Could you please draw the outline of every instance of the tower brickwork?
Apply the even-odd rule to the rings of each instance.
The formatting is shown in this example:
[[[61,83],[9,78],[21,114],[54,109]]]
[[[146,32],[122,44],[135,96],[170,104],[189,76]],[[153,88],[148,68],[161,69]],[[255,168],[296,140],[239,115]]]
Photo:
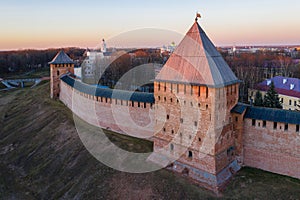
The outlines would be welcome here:
[[[163,156],[168,157],[169,163],[169,168],[173,170],[188,176],[195,180],[200,184],[212,190],[217,191],[225,185],[232,175],[240,168],[235,160],[236,142],[233,128],[234,122],[230,111],[237,104],[239,81],[196,21],[183,40],[172,55],[155,80],[156,124],[154,142],[154,151]]]
[[[65,74],[70,73],[74,74],[74,63],[72,59],[63,51],[60,51],[50,63],[49,61],[50,69],[50,97],[54,99],[59,98],[60,90],[60,77]]]

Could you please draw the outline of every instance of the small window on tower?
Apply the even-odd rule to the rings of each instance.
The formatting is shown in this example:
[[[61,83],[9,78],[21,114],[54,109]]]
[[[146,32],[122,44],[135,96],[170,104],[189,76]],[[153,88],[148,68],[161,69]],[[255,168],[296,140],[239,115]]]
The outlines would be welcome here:
[[[285,124],[284,130],[287,131],[288,131],[288,124]]]
[[[274,122],[273,129],[276,130],[277,128],[277,122]]]
[[[299,132],[299,125],[296,125],[296,132]]]
[[[58,72],[57,70],[57,76],[61,75],[60,74],[59,70]]]
[[[266,121],[263,121],[263,127],[266,127]]]
[[[172,144],[170,144],[170,150],[173,151],[174,149],[174,145]]]
[[[252,126],[256,126],[256,120],[254,119],[252,119]]]
[[[193,158],[193,154],[192,151],[189,151],[188,154],[188,158]]]
[[[207,99],[209,95],[209,91],[207,86],[206,88],[206,97]]]

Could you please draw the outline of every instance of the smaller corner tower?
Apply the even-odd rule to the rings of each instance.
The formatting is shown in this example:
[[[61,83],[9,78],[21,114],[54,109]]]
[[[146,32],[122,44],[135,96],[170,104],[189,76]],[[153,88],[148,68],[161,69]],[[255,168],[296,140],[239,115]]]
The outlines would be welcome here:
[[[56,99],[59,98],[60,90],[60,77],[65,74],[70,73],[74,74],[74,62],[64,51],[60,51],[54,58],[50,63],[49,61],[50,69],[50,87],[51,91],[50,92],[50,96],[52,99]]]

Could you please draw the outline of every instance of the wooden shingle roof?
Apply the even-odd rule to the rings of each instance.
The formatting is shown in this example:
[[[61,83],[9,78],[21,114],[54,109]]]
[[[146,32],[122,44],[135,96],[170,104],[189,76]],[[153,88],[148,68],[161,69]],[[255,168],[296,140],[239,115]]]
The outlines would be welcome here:
[[[212,87],[218,88],[233,84],[239,82],[237,78],[223,58],[214,45],[200,26],[196,20],[195,22],[184,38],[171,56],[156,78],[157,81],[162,81],[184,83],[188,84],[205,85]]]
[[[74,62],[64,51],[60,51],[49,64],[74,64]]]

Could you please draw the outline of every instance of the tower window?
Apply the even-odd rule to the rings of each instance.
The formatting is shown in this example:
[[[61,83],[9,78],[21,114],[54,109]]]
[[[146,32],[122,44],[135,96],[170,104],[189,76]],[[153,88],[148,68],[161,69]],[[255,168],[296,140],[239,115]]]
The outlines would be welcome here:
[[[277,122],[274,122],[273,127],[274,130],[278,129],[277,128]]]
[[[164,98],[164,102],[168,101],[167,100],[165,96]]]
[[[158,85],[158,91],[160,91],[160,87],[161,87],[159,82]]]
[[[288,131],[288,124],[285,124],[284,130],[287,131]]]
[[[180,122],[183,123],[183,118],[182,119],[181,117]]]
[[[193,154],[192,151],[189,151],[188,154],[188,158],[193,158]]]
[[[58,72],[57,70],[57,76],[61,75],[60,74],[59,70]]]
[[[299,132],[299,125],[296,125],[296,132]]]
[[[173,151],[174,149],[174,145],[172,144],[170,144],[170,150]]]
[[[167,119],[168,121],[170,117],[169,116],[168,114],[166,118],[167,118]]]
[[[263,127],[266,127],[266,121],[263,121]]]
[[[256,126],[256,120],[254,119],[252,119],[252,126]]]
[[[194,127],[195,125],[197,128],[198,124],[196,120],[194,123]]]
[[[209,94],[208,87],[206,87],[206,98],[208,98]]]

